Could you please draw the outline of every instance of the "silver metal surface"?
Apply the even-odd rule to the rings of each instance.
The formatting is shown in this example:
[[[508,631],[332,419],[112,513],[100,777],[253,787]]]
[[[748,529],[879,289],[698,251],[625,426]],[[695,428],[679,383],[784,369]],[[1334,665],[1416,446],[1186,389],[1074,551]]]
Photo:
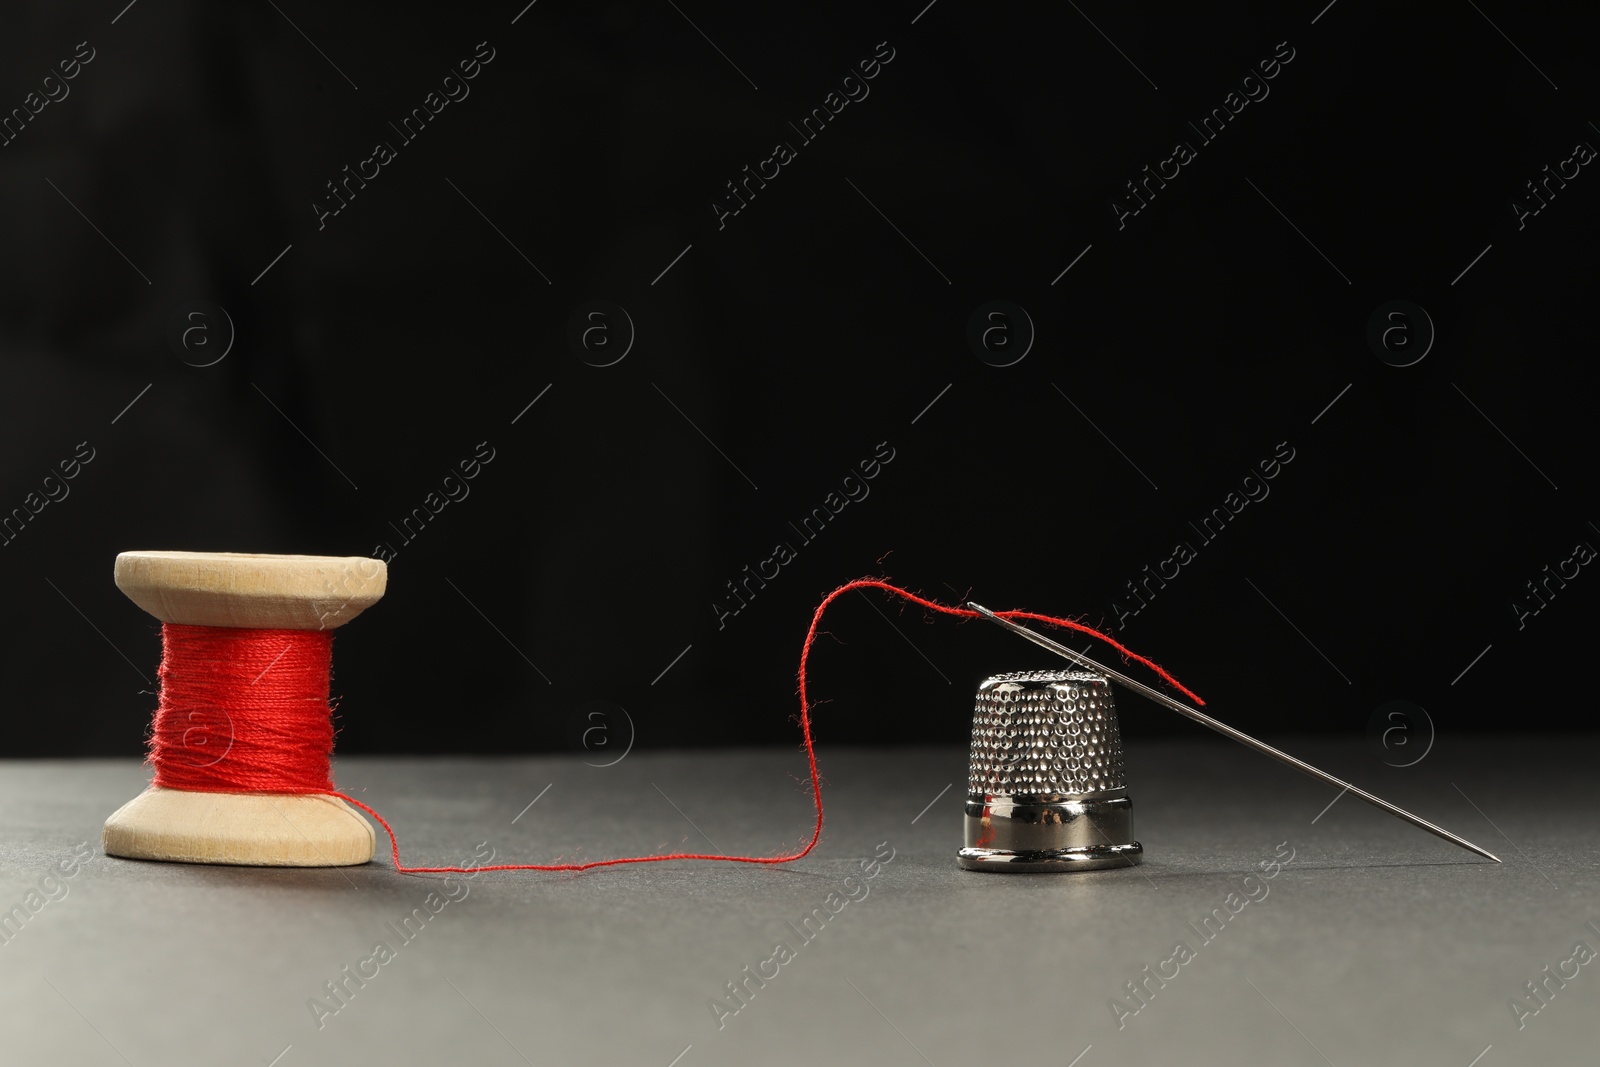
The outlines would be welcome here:
[[[988,678],[978,687],[975,705],[967,799],[964,811],[965,847],[958,851],[958,864],[965,869],[1011,872],[1083,870],[1135,864],[1143,848],[1135,841],[1120,736],[1111,688],[1105,675],[1088,671],[1020,672]]]
[[[1494,854],[1449,831],[1269,745],[1172,698],[1022,625],[1001,617],[975,602],[968,602],[968,607],[990,620],[1063,657],[1083,668],[1101,673],[1161,705],[1314,778],[1338,787],[1362,800],[1435,835],[1496,862],[1502,862]]]

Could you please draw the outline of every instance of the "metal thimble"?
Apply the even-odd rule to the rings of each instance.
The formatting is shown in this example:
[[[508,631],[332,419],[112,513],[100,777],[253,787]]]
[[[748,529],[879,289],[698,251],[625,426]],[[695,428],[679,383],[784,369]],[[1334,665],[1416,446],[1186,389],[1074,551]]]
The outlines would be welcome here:
[[[1144,850],[1134,838],[1121,741],[1109,678],[1094,671],[1071,671],[1006,673],[988,678],[977,689],[965,815],[965,847],[958,852],[958,864],[965,869],[1012,872],[1085,870],[1136,864]]]

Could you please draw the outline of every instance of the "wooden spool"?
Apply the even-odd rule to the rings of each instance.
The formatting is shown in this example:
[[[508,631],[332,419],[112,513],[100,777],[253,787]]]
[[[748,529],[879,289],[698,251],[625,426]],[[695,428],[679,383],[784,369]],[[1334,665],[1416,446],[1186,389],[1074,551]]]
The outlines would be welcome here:
[[[386,563],[374,558],[158,551],[119,553],[115,565],[115,583],[131,600],[163,622],[214,627],[324,630],[339,627],[382,598],[386,587]],[[312,867],[356,865],[372,860],[376,838],[371,824],[345,802],[331,796],[198,792],[152,786],[112,814],[104,826],[103,847],[108,855],[139,859],[233,865]]]

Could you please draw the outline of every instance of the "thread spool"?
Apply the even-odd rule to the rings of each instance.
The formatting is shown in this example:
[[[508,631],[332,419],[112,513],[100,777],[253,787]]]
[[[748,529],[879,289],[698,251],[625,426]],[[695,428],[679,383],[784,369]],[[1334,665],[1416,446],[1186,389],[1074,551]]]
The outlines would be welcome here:
[[[163,702],[152,738],[153,784],[107,818],[102,843],[107,855],[138,859],[217,864],[311,867],[357,865],[372,860],[376,835],[368,822],[341,799],[318,793],[318,759],[324,780],[333,741],[327,699],[327,658],[333,632],[383,597],[387,566],[375,558],[197,552],[142,551],[120,553],[115,562],[115,583],[132,601],[164,623]],[[288,743],[304,747],[299,775],[261,774],[251,763],[251,751],[273,747],[269,727],[292,732]],[[295,688],[271,671],[288,669],[271,662],[252,682],[243,652],[268,650],[281,644],[283,661],[306,675]],[[249,696],[252,706],[280,695],[292,704],[267,716],[228,706],[227,692]],[[206,706],[173,706],[188,683],[221,695]],[[178,781],[181,787],[161,784],[164,777]]]

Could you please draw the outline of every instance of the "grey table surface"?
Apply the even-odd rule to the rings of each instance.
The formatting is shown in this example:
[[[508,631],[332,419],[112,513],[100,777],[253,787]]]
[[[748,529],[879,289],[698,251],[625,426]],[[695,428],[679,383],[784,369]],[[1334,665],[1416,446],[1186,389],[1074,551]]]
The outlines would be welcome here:
[[[960,749],[820,749],[827,819],[822,844],[807,858],[781,868],[677,861],[570,874],[483,872],[469,878],[395,874],[386,857],[360,868],[291,870],[173,865],[106,858],[97,847],[103,818],[143,788],[148,772],[135,761],[0,762],[0,905],[14,916],[0,931],[0,1064],[170,1065],[499,1064],[973,1064],[1399,1064],[1446,1067],[1594,1063],[1600,1031],[1600,967],[1577,962],[1576,943],[1600,949],[1600,866],[1593,735],[1442,739],[1419,765],[1385,767],[1362,745],[1283,737],[1283,746],[1501,854],[1498,867],[1353,800],[1241,748],[1216,742],[1133,742],[1127,762],[1145,863],[1128,869],[1060,875],[997,875],[956,868],[966,756]],[[682,850],[769,854],[809,836],[810,800],[798,751],[635,752],[607,769],[573,758],[340,760],[337,780],[396,825],[408,863],[545,861]]]

